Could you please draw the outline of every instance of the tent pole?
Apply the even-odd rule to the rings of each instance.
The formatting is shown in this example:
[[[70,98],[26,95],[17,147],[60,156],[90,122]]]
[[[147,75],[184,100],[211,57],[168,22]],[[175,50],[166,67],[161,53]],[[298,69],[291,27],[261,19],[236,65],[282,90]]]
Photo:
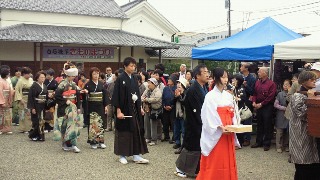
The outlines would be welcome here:
[[[270,62],[270,67],[269,76],[272,81],[274,80],[274,62],[275,64],[274,54],[272,54],[272,58]]]

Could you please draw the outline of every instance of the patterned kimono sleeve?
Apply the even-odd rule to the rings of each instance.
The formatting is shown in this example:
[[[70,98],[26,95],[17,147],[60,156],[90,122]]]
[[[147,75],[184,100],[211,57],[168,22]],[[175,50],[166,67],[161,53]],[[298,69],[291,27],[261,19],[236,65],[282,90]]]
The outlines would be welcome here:
[[[20,101],[22,98],[22,80],[18,80],[18,81],[15,88],[15,94],[14,101]]]
[[[3,92],[3,88],[4,90],[3,85],[0,81],[0,105],[4,105],[5,103],[5,98]]]
[[[291,103],[291,107],[294,113],[297,117],[302,119],[303,121],[307,121],[307,115],[306,110],[307,112],[307,107],[305,101],[306,103],[307,96],[300,94],[296,93],[292,96]]]

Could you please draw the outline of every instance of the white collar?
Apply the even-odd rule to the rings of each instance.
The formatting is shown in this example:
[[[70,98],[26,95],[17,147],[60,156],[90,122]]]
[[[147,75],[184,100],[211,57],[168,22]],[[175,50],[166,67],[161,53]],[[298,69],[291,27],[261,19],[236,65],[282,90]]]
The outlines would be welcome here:
[[[98,85],[99,81],[98,79],[97,83],[92,80],[92,82],[96,85]]]
[[[45,83],[40,84],[37,82],[36,82],[43,90],[44,84]]]

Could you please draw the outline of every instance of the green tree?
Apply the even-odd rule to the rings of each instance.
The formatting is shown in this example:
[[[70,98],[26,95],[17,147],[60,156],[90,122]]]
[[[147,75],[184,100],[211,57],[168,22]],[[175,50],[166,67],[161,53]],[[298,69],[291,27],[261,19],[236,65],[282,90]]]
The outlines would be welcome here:
[[[223,68],[229,73],[233,75],[234,74],[235,74],[239,72],[239,65],[240,63],[236,61],[204,61],[204,63],[207,67],[209,71],[212,71],[214,68],[219,67]]]

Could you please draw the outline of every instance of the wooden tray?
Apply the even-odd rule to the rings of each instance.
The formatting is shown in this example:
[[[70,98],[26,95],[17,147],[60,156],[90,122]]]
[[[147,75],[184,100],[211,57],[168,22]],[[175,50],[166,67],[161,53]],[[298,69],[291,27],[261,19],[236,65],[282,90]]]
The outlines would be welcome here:
[[[252,125],[229,125],[225,126],[227,130],[231,131],[229,132],[239,133],[252,132]]]

